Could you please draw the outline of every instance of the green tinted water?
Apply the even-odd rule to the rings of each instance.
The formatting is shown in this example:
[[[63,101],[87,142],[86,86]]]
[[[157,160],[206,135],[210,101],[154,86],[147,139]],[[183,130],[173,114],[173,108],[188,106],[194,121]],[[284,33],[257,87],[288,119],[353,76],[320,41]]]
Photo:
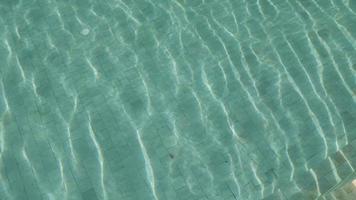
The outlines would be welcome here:
[[[356,166],[356,102],[356,2],[352,0],[168,0],[0,0],[0,199],[31,200],[62,199],[105,200],[257,200],[336,198],[328,193],[353,173]]]

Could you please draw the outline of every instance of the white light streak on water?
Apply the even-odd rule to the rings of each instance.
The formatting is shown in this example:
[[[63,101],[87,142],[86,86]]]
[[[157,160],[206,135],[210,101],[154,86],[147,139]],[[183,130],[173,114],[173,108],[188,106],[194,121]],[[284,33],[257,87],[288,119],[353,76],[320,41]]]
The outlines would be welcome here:
[[[320,196],[321,195],[320,190],[318,179],[316,174],[313,169],[311,169],[309,170],[315,182],[317,190],[317,195]]]
[[[155,199],[156,200],[158,200],[158,197],[156,191],[155,184],[155,180],[154,173],[153,171],[151,162],[146,150],[146,149],[141,138],[141,134],[139,130],[136,130],[136,135],[142,152],[145,163],[145,167],[147,178],[147,179],[149,182],[152,193]]]
[[[12,50],[7,39],[4,40],[4,41],[6,48],[8,52],[7,61],[8,64],[11,58],[13,53],[12,54]]]
[[[146,81],[144,77],[140,72],[139,74],[142,81],[143,86],[144,86],[145,93],[147,100],[147,109],[148,115],[152,115],[153,109],[151,103],[151,97],[149,91],[149,87],[147,85]]]
[[[98,156],[98,160],[100,168],[100,182],[103,198],[104,200],[107,199],[107,194],[105,185],[104,180],[104,175],[105,177],[104,170],[104,158],[102,152],[102,151],[99,144],[97,140],[93,129],[91,123],[92,123],[91,120],[90,114],[88,111],[88,122],[89,134],[92,141],[96,149],[96,150]]]
[[[334,163],[331,159],[332,158],[328,157],[328,160],[332,169],[332,172],[336,181],[339,182],[341,181],[341,179],[338,173],[337,174],[337,170],[336,167]]]
[[[93,72],[95,80],[97,80],[99,78],[99,74],[96,68],[92,63],[89,58],[86,58],[86,60],[89,66]]]

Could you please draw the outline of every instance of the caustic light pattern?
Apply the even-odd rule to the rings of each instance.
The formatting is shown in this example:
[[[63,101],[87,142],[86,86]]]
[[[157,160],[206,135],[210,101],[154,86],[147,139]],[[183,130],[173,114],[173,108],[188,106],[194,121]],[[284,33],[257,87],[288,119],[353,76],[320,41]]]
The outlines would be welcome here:
[[[234,200],[268,200],[355,199],[354,178],[356,163],[356,0],[0,0],[0,200]]]

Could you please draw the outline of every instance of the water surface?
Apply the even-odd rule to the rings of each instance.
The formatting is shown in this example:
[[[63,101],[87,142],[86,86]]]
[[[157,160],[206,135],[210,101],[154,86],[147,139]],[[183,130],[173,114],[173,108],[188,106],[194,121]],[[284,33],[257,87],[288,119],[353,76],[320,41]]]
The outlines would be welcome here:
[[[106,0],[0,0],[0,199],[13,200],[82,200],[270,200],[333,199],[330,190],[352,174],[356,166],[356,94],[356,1],[350,0]]]

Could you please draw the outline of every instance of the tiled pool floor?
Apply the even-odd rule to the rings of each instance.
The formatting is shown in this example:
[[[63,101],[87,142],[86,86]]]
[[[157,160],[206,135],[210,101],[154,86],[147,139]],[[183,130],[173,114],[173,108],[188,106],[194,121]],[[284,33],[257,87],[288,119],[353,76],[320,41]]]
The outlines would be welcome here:
[[[355,171],[356,111],[356,1],[350,0],[111,0],[0,0],[0,200],[233,200],[290,200],[333,199],[332,195],[343,189],[343,180]]]

